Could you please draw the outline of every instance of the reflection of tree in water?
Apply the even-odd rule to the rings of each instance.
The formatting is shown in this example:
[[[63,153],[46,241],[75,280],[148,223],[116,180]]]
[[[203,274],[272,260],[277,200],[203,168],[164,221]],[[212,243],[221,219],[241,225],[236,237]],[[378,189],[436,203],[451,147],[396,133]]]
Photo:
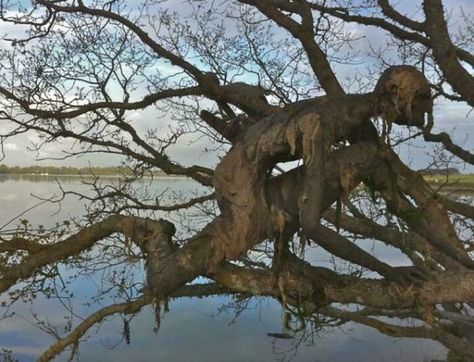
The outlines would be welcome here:
[[[63,332],[38,317],[36,325],[59,340],[43,355],[46,360],[67,347],[74,351],[88,330],[110,316],[122,314],[124,342],[130,341],[130,318],[145,305],[155,305],[157,329],[170,297],[227,293],[245,296],[266,296],[279,300],[285,310],[284,331],[269,336],[301,338],[324,325],[354,320],[388,334],[432,337],[468,360],[473,356],[464,333],[470,332],[470,303],[474,302],[473,203],[450,198],[402,161],[397,146],[415,140],[425,145],[438,144],[449,157],[436,157],[432,168],[449,167],[450,157],[473,166],[474,153],[456,144],[449,133],[432,133],[443,123],[433,104],[441,100],[474,107],[474,79],[466,68],[474,66],[471,51],[472,19],[463,13],[458,18],[464,22],[453,41],[442,0],[424,0],[420,12],[424,21],[409,17],[386,1],[335,1],[285,0],[189,1],[177,11],[174,1],[123,1],[37,0],[26,9],[22,2],[3,0],[0,21],[22,27],[26,31],[6,37],[10,44],[1,50],[0,93],[1,112],[0,157],[6,142],[28,135],[34,139],[32,147],[42,158],[52,145],[61,147],[60,158],[106,153],[118,157],[128,171],[116,182],[101,182],[100,178],[83,179],[87,191],[68,190],[63,181],[58,206],[67,196],[87,205],[86,215],[57,226],[33,226],[25,219],[9,230],[3,227],[0,243],[0,292],[11,300],[32,300],[38,295],[58,299],[70,313]],[[373,61],[366,70],[354,64],[356,41],[350,25],[382,29],[390,38],[387,52],[372,49]],[[89,303],[102,308],[82,321],[70,307],[75,299],[68,285],[70,277],[83,279],[98,273],[97,293]],[[194,195],[177,193],[166,203],[164,191],[150,190],[145,181],[159,171],[192,179],[206,191]],[[171,149],[178,143],[190,153],[189,138],[205,140],[201,151],[215,151],[216,167],[178,162]],[[370,239],[403,253],[408,263],[392,265],[363,245]],[[333,268],[316,264],[304,254],[317,244],[334,258]],[[401,315],[420,321],[420,326],[389,325],[386,319]],[[338,63],[351,68],[348,84],[343,84]],[[195,286],[188,284],[202,276],[216,284]],[[358,304],[360,310],[339,310],[336,305]]]
[[[112,237],[95,245],[90,251],[70,258],[66,265],[46,267],[34,274],[30,282],[10,290],[9,295],[13,309],[15,301],[33,303],[37,296],[42,295],[49,299],[57,299],[69,313],[63,330],[49,323],[47,316],[33,313],[33,321],[42,330],[58,340],[41,354],[40,360],[48,360],[68,349],[73,357],[80,349],[80,342],[97,327],[111,318],[121,317],[122,323],[121,338],[106,347],[111,348],[121,343],[134,343],[130,325],[134,317],[147,305],[155,309],[156,330],[160,329],[160,321],[168,310],[168,303],[179,298],[219,296],[224,295],[232,296],[233,302],[222,306],[218,312],[231,311],[235,314],[232,323],[248,308],[255,308],[254,297],[269,297],[277,299],[284,307],[281,331],[268,331],[267,336],[271,338],[276,359],[287,360],[297,355],[300,345],[309,343],[321,334],[330,333],[335,328],[353,322],[370,327],[390,337],[426,338],[439,342],[449,350],[449,361],[471,361],[474,357],[473,338],[474,318],[469,304],[446,303],[433,305],[428,302],[424,305],[418,301],[439,297],[432,293],[451,282],[451,276],[419,285],[402,285],[395,287],[382,280],[366,279],[362,283],[359,271],[347,270],[345,274],[337,274],[325,268],[315,267],[294,256],[288,256],[277,279],[270,262],[272,257],[271,245],[258,248],[238,265],[226,262],[220,264],[207,280],[182,286],[165,297],[150,293],[153,288],[153,276],[160,271],[155,269],[179,246],[171,240],[176,228],[168,221],[144,219],[138,224],[128,224],[136,218],[121,217],[116,220],[126,238]],[[76,279],[88,276],[96,279],[97,293],[87,302],[95,311],[85,318],[79,317],[74,311],[74,294],[70,287]],[[3,350],[3,360],[15,359],[10,351]],[[30,244],[28,250],[41,253],[39,246]],[[5,302],[3,318],[12,317]],[[74,270],[73,274],[64,279],[64,268]],[[323,288],[327,281],[336,282],[337,286]],[[66,233],[63,227],[53,233]],[[295,248],[299,248],[298,241],[294,240]],[[21,258],[16,248],[15,257]],[[146,270],[146,278],[141,268]]]

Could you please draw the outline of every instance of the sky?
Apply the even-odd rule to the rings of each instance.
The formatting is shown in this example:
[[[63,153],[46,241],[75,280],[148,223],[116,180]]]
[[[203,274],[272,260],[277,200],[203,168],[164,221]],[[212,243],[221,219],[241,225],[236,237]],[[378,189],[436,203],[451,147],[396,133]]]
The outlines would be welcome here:
[[[7,140],[4,144],[5,157],[0,163],[24,166],[38,163],[38,159],[46,159],[39,163],[43,165],[57,165],[83,167],[92,166],[111,166],[118,165],[120,157],[101,154],[93,154],[61,161],[56,161],[48,158],[54,158],[60,156],[63,150],[74,150],[74,144],[70,141],[65,140],[60,142],[43,146],[40,154],[28,150],[32,144],[38,142],[38,134],[28,133]],[[469,150],[474,150],[474,114],[467,105],[441,100],[435,106],[435,118],[436,124],[435,131],[442,131],[449,132],[455,140]],[[352,25],[348,28],[362,39],[355,43],[359,66],[332,64],[340,80],[344,80],[348,76],[353,76],[355,72],[363,73],[365,69],[364,64],[372,61],[368,55],[370,47],[382,47],[387,40],[386,34],[373,28]],[[218,161],[218,155],[212,152],[206,152],[205,149],[212,149],[212,145],[205,139],[192,134],[184,137],[178,144],[171,146],[168,150],[171,158],[185,165],[199,164],[206,166],[214,166]],[[159,114],[154,107],[150,107],[143,111],[130,113],[130,118],[135,126],[143,132],[148,128],[159,128],[166,132],[168,126],[174,127],[174,122]],[[401,147],[399,151],[403,159],[416,169],[424,168],[432,159],[426,155],[431,150],[420,140],[416,140],[410,145]],[[459,24],[458,20],[461,6],[467,14],[474,14],[474,2],[470,0],[444,0],[445,7],[452,10],[453,24]],[[396,3],[397,10],[418,18],[421,14],[419,7],[421,1],[402,0]],[[21,29],[8,24],[0,23],[0,34],[21,34]],[[178,11],[185,6],[182,2],[172,1],[173,7]],[[457,166],[466,172],[474,172],[473,167]],[[7,43],[1,42],[0,47],[9,47]],[[0,130],[5,130],[5,125],[0,125]]]

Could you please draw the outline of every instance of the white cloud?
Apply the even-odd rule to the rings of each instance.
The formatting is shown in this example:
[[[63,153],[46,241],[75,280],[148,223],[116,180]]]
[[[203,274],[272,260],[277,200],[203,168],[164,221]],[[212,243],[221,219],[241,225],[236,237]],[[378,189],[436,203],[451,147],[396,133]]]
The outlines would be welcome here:
[[[3,145],[4,150],[7,151],[18,151],[19,149],[18,145],[16,143],[8,142]]]

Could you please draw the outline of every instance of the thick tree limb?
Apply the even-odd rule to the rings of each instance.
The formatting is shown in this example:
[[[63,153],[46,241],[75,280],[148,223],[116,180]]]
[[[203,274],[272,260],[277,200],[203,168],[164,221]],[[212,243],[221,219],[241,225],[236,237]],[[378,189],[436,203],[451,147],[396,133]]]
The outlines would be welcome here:
[[[393,267],[379,260],[359,247],[349,240],[338,233],[322,225],[315,225],[310,229],[306,230],[307,236],[330,253],[338,257],[376,272],[383,276],[389,280],[395,280],[402,281],[407,275],[402,272],[403,269]]]
[[[443,6],[441,0],[423,0],[423,6],[426,18],[426,31],[431,41],[431,47],[435,58],[443,73],[455,91],[459,93],[468,104],[474,107],[474,78],[461,64],[458,59],[455,48],[449,36],[448,27],[444,15]]]
[[[379,167],[372,175],[375,187],[382,195],[391,211],[404,220],[414,230],[440,251],[469,268],[474,268],[474,262],[465,251],[462,241],[458,238],[447,213],[442,205],[442,201],[438,199],[436,195],[429,187],[421,175],[411,170],[403,164],[392,150],[386,149],[384,157],[387,163],[384,167]],[[404,194],[411,196],[416,204],[415,207]]]
[[[324,217],[329,221],[334,224],[338,223],[341,228],[353,233],[369,238],[373,238],[395,247],[407,255],[415,265],[422,267],[426,267],[431,258],[448,269],[456,269],[460,267],[459,263],[453,260],[432,246],[423,238],[419,235],[413,232],[401,232],[390,227],[381,225],[365,217],[360,217],[350,216],[344,213],[337,215],[334,209],[329,209],[324,213]],[[424,259],[420,258],[417,252],[421,253]]]
[[[284,1],[238,0],[242,3],[254,6],[260,10],[264,15],[273,20],[280,26],[287,30],[296,38],[301,42],[307,53],[310,64],[322,87],[328,95],[336,96],[345,94],[343,88],[332,70],[326,55],[315,41],[315,37],[311,12],[306,9],[302,9],[304,2],[294,3]],[[277,8],[285,6],[285,10],[291,9],[301,15],[303,20],[301,25],[296,21],[285,15]]]
[[[411,308],[422,303],[428,305],[447,303],[466,302],[474,300],[474,275],[473,271],[453,272],[444,272],[418,286],[403,286],[397,283],[378,280],[339,275],[326,268],[314,267],[294,257],[287,261],[286,271],[279,275],[285,280],[280,284],[285,286],[285,293],[287,297],[311,309],[332,303],[357,303],[379,309],[390,309],[397,310]],[[254,295],[265,295],[280,298],[281,292],[275,282],[275,277],[271,271],[250,269],[229,264],[224,264],[212,276],[219,284],[234,291]]]
[[[82,321],[78,326],[74,328],[73,332],[53,344],[39,356],[38,361],[45,362],[52,360],[56,356],[70,346],[77,346],[81,337],[83,337],[91,327],[102,322],[106,318],[115,314],[136,314],[145,306],[151,303],[154,299],[149,296],[142,296],[133,301],[118,304],[114,304],[103,308],[94,313]]]
[[[6,98],[16,103],[27,113],[34,116],[46,119],[64,120],[78,117],[85,114],[85,113],[97,111],[102,109],[131,110],[143,109],[158,102],[158,101],[175,97],[183,97],[193,95],[201,95],[202,91],[200,87],[193,87],[178,89],[168,89],[147,95],[139,101],[131,102],[106,101],[94,103],[73,105],[69,107],[76,109],[65,111],[49,110],[38,108],[33,108],[31,103],[29,101],[20,98],[10,91],[0,86],[0,93]]]
[[[408,28],[421,32],[425,31],[425,24],[421,22],[415,21],[405,16],[399,12],[392,6],[390,4],[389,0],[378,0],[378,3],[381,9],[383,14],[387,17],[395,21],[401,25]]]
[[[423,133],[424,140],[430,142],[442,143],[446,150],[450,152],[454,155],[458,157],[462,160],[470,164],[474,165],[474,154],[464,149],[458,145],[453,142],[451,138],[447,133],[443,132],[436,134],[431,133],[429,129],[425,129]]]
[[[431,39],[416,31],[408,31],[381,18],[377,17],[371,17],[360,15],[355,15],[343,10],[339,8],[334,8],[312,3],[311,7],[316,10],[330,15],[345,21],[371,26],[375,26],[387,31],[399,39],[416,42],[430,48],[432,47]],[[468,63],[472,66],[474,66],[474,55],[463,49],[458,47],[454,47],[457,55],[460,59]],[[405,20],[404,26],[409,25]]]
[[[0,293],[4,292],[10,287],[20,280],[24,280],[32,276],[42,268],[49,264],[56,263],[78,254],[93,247],[96,242],[106,238],[115,233],[122,233],[134,241],[142,244],[146,243],[146,234],[150,232],[149,228],[156,231],[152,234],[157,237],[162,234],[162,238],[169,234],[170,223],[164,220],[156,221],[137,217],[116,215],[118,216],[111,216],[104,220],[82,229],[75,234],[63,240],[53,244],[44,246],[29,256],[25,261],[20,264],[3,269],[0,275]]]

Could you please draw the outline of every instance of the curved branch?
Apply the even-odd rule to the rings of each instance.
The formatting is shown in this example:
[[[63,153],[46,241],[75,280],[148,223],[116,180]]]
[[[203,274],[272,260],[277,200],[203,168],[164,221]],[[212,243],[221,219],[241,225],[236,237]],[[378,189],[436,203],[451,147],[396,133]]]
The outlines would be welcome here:
[[[441,0],[423,0],[423,6],[426,18],[426,31],[431,41],[431,47],[435,58],[446,78],[456,92],[460,94],[469,105],[474,106],[474,78],[461,64],[458,59],[455,48],[449,36],[448,27],[444,15],[443,6]]]
[[[334,8],[312,3],[311,6],[314,9],[345,21],[365,25],[378,27],[387,31],[399,39],[416,42],[430,48],[432,47],[432,40],[417,32],[405,30],[389,22],[382,18],[351,14],[346,11],[339,8]],[[454,49],[458,57],[472,66],[474,66],[474,55],[464,49],[454,46]]]
[[[170,223],[163,220],[156,221],[137,217],[129,216],[116,215],[84,228],[63,240],[50,245],[45,245],[27,258],[24,262],[10,267],[2,268],[0,282],[0,294],[19,281],[29,278],[46,265],[58,262],[80,253],[93,247],[96,242],[102,240],[115,233],[119,232],[131,238],[134,242],[141,243],[146,243],[146,238],[143,238],[139,231],[144,232],[153,227],[158,229],[158,233],[161,233],[166,236],[170,233]]]
[[[2,87],[0,87],[0,93],[6,98],[15,102],[26,112],[30,115],[47,119],[50,118],[60,120],[75,118],[89,112],[94,112],[103,109],[111,109],[130,110],[143,109],[161,100],[174,97],[182,97],[192,95],[202,95],[202,90],[198,87],[193,87],[178,89],[168,89],[155,93],[147,95],[141,100],[134,102],[118,102],[108,101],[72,106],[77,109],[66,111],[54,111],[44,110],[37,108],[32,108],[29,102],[18,97],[13,93]]]
[[[304,305],[311,313],[311,304],[316,312],[323,305],[328,305],[332,303],[356,303],[375,308],[401,310],[418,306],[421,301],[427,305],[474,301],[474,271],[452,272],[439,272],[436,277],[419,285],[404,286],[397,283],[338,274],[326,268],[312,266],[294,256],[289,258],[284,272],[280,273],[285,295],[298,305]],[[275,280],[274,274],[268,270],[257,270],[226,263],[209,276],[221,285],[236,292],[270,296],[281,298],[281,292]]]
[[[152,303],[155,299],[152,295],[146,294],[134,300],[108,306],[101,309],[95,312],[81,322],[71,333],[57,341],[39,356],[38,361],[44,362],[52,360],[56,356],[70,346],[77,346],[80,340],[87,332],[93,326],[102,322],[108,317],[115,314],[137,314],[145,306]],[[230,293],[231,291],[223,288],[216,284],[211,283],[209,284],[200,284],[186,285],[181,288],[170,295],[171,298],[194,297],[202,298],[208,296],[219,295],[223,293]]]
[[[352,233],[368,238],[374,238],[399,249],[404,253],[418,266],[426,267],[427,256],[429,256],[448,269],[458,269],[460,264],[448,257],[443,253],[432,247],[426,240],[416,233],[412,232],[403,233],[389,227],[381,225],[365,217],[356,217],[350,216],[344,213],[340,215],[336,215],[336,210],[328,209],[323,216],[329,221]],[[416,252],[419,252],[426,258],[421,261]]]
[[[458,157],[462,160],[470,164],[474,165],[474,154],[464,149],[453,142],[448,133],[442,132],[438,134],[434,134],[430,132],[430,127],[424,129],[423,134],[424,140],[430,142],[442,143],[446,150],[450,152],[454,155]]]
[[[308,237],[309,237],[330,253],[338,257],[378,273],[383,276],[388,280],[395,280],[404,281],[403,279],[407,277],[409,273],[402,272],[402,270],[413,270],[390,266],[389,264],[385,263],[368,253],[340,234],[322,225],[315,225],[314,227],[306,231]]]
[[[389,0],[378,0],[378,3],[381,9],[383,14],[389,18],[408,28],[421,32],[425,31],[425,24],[421,22],[415,21],[403,15],[399,12],[392,6],[390,5]]]
[[[332,69],[326,55],[315,41],[315,37],[311,12],[309,8],[306,9],[302,2],[295,3],[282,0],[238,0],[242,3],[254,6],[260,10],[264,15],[273,20],[280,26],[290,32],[294,37],[300,41],[307,53],[308,59],[314,73],[317,77],[322,87],[328,95],[336,96],[345,94],[344,90]],[[286,10],[291,10],[296,12],[303,18],[302,25],[297,22],[284,14],[277,8],[283,8]]]
[[[106,318],[112,315],[121,313],[128,314],[136,314],[145,306],[153,301],[153,298],[149,296],[143,296],[135,300],[123,303],[110,305],[99,310],[91,315],[81,322],[78,326],[74,328],[73,332],[65,337],[58,340],[39,356],[38,361],[43,362],[49,361],[67,348],[72,345],[77,345],[81,337],[92,327],[98,323],[100,323]]]
[[[474,268],[474,260],[467,254],[462,242],[457,235],[442,202],[427,184],[421,175],[405,166],[392,150],[387,148],[384,157],[386,163],[372,173],[375,188],[379,191],[386,202],[389,210],[405,221],[413,230],[422,236],[432,245],[440,251],[468,268]],[[405,195],[409,196],[414,201],[415,205]]]

